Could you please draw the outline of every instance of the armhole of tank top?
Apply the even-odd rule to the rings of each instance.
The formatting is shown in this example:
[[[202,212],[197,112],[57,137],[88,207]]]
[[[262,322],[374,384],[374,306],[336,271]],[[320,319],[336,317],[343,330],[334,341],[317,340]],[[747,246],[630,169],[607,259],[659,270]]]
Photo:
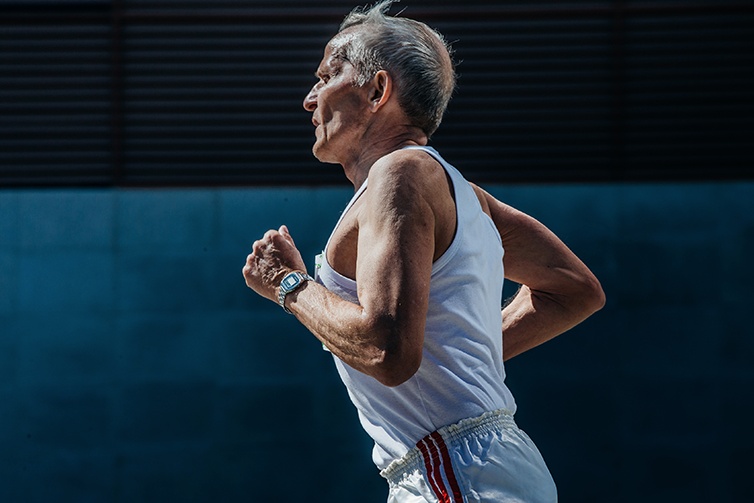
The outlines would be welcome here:
[[[334,272],[346,279],[353,281],[351,279],[341,275],[332,267],[328,258],[328,250],[332,239],[343,220],[348,212],[356,202],[363,194],[366,191],[368,183],[368,177],[354,194],[344,209],[337,221],[327,240],[324,248],[321,253],[323,261],[327,263],[328,267]]]

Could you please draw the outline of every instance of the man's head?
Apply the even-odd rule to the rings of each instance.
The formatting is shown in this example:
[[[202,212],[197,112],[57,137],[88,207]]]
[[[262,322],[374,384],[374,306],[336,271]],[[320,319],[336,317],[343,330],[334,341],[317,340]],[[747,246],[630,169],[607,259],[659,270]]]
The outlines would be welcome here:
[[[360,87],[368,82],[381,70],[387,71],[394,80],[400,105],[413,126],[420,127],[429,138],[439,126],[455,87],[455,72],[449,48],[441,35],[423,23],[405,18],[389,16],[385,14],[394,0],[385,0],[370,8],[357,8],[346,17],[340,27],[339,34],[348,33],[347,41],[338,47],[338,53],[356,69],[355,85]]]

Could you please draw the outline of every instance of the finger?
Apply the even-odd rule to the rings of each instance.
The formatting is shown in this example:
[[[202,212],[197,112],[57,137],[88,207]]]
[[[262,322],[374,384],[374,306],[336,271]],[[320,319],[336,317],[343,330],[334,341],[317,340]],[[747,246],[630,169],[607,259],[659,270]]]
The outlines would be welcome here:
[[[295,246],[294,240],[293,239],[286,225],[282,225],[279,229],[279,233],[292,245]]]
[[[251,274],[253,270],[253,262],[254,258],[253,253],[247,256],[246,262],[242,270],[242,274],[246,281],[247,286],[251,287],[250,278],[251,280]]]

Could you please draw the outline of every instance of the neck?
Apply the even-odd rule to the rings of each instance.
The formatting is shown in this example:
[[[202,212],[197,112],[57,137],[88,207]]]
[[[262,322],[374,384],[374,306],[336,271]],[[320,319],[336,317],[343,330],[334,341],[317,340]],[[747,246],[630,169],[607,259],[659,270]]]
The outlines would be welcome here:
[[[367,178],[372,165],[381,158],[395,151],[407,146],[423,146],[427,144],[427,139],[425,135],[407,134],[371,143],[368,147],[362,149],[350,160],[342,163],[345,174],[354,187],[354,191],[357,191],[363,184]]]

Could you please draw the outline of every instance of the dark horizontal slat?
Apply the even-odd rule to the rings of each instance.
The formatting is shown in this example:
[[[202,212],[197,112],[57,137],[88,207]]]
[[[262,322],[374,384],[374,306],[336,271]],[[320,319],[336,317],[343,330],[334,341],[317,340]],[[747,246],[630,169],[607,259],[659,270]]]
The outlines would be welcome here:
[[[325,43],[353,2],[256,1],[252,2],[157,1],[120,1],[104,7],[80,4],[72,9],[0,9],[0,184],[92,183],[101,184],[336,183],[343,180],[340,170],[319,166],[310,151],[315,136],[308,113],[300,107]],[[662,2],[638,3],[578,2],[464,2],[463,6],[441,6],[435,2],[412,0],[406,15],[432,20],[454,45],[459,60],[460,86],[434,142],[448,158],[461,160],[464,171],[478,180],[549,180],[686,178],[702,176],[708,162],[707,176],[739,176],[751,163],[752,109],[751,28],[754,10],[739,3]]]
[[[7,25],[0,20],[0,157],[0,183],[7,185],[19,184],[23,180],[46,184],[54,180],[66,184],[73,180],[89,183],[111,180],[111,118],[112,104],[111,29],[108,22],[99,25],[82,23],[80,19],[72,19],[70,23],[52,24]],[[0,18],[6,13],[0,8]]]

